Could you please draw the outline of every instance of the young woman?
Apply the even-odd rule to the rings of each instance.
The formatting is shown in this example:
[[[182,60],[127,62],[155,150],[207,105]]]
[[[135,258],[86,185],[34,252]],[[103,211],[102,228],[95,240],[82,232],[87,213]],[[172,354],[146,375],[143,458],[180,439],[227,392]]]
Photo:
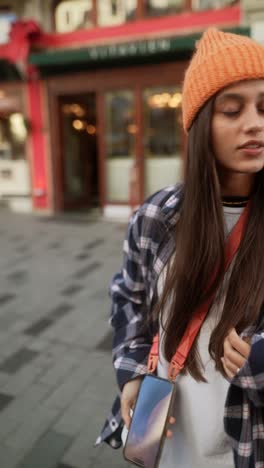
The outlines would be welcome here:
[[[124,247],[124,262],[122,271],[114,277],[111,287],[113,304],[111,322],[114,329],[113,358],[121,393],[121,409],[119,398],[115,402],[112,412],[97,442],[104,440],[114,447],[121,446],[120,438],[123,422],[129,427],[131,410],[135,403],[143,375],[147,372],[147,361],[153,337],[158,330],[160,335],[158,375],[167,379],[169,364],[193,315],[210,294],[214,294],[213,302],[189,353],[183,370],[176,380],[176,402],[173,415],[177,421],[165,443],[160,464],[161,468],[231,468],[235,464],[240,467],[264,467],[264,334],[261,327],[264,296],[264,263],[263,246],[264,224],[264,47],[247,38],[210,28],[203,35],[185,76],[183,87],[183,123],[188,136],[188,146],[183,185],[164,189],[150,197],[132,217]],[[239,248],[229,268],[225,272],[224,257],[226,240],[246,208],[248,215]]]

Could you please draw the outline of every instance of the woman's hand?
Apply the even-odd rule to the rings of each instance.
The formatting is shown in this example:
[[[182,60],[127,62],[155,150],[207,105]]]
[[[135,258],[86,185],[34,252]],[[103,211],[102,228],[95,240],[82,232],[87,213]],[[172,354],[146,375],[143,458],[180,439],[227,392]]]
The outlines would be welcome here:
[[[249,356],[251,347],[247,340],[240,338],[235,329],[233,327],[230,331],[224,341],[224,356],[221,358],[225,372],[229,378],[233,378],[237,373],[244,365]]]
[[[124,385],[123,390],[121,396],[121,414],[126,427],[129,429],[131,421],[130,410],[134,408],[142,380],[142,377],[138,377],[129,381]]]

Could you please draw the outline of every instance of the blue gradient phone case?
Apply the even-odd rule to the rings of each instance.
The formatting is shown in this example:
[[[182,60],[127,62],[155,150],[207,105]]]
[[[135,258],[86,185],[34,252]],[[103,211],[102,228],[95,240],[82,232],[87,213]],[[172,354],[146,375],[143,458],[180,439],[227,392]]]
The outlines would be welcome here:
[[[134,411],[130,427],[124,449],[124,456],[126,460],[144,468],[157,468],[164,441],[167,421],[171,411],[175,392],[175,387],[174,383],[153,375],[146,375],[143,380],[140,389]]]

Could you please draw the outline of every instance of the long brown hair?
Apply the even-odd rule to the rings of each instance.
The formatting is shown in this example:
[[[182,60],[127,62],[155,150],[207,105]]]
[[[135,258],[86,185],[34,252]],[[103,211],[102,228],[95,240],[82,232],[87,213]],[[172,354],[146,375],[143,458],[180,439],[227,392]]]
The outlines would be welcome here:
[[[211,142],[211,124],[215,99],[211,98],[200,111],[191,128],[188,136],[187,157],[185,164],[185,179],[180,217],[175,235],[176,253],[169,263],[163,292],[156,311],[161,314],[161,322],[165,332],[164,351],[166,359],[170,361],[183,335],[187,325],[199,305],[211,295],[219,290],[223,284],[224,274],[224,247],[225,241],[223,212],[220,185]],[[221,317],[210,338],[209,351],[216,364],[216,369],[223,373],[221,358],[223,354],[223,340],[233,326],[239,332],[256,322],[264,297],[264,263],[263,246],[264,224],[264,170],[256,174],[255,187],[245,233],[235,260],[229,281],[225,302]],[[185,368],[196,380],[205,381],[200,358],[197,348],[197,337],[188,356]]]

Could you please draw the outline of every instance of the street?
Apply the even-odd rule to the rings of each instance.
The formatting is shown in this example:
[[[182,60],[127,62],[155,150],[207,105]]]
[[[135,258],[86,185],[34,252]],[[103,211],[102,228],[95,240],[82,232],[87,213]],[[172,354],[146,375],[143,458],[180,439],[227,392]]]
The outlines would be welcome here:
[[[108,284],[114,272],[120,267],[122,242],[126,224],[109,223],[98,219],[89,220],[87,215],[65,215],[57,218],[15,214],[2,210],[0,214],[0,251],[1,273],[0,293],[0,468],[118,468],[130,466],[123,459],[121,450],[114,451],[104,444],[97,449],[92,446],[104,422],[117,391],[111,360],[111,330],[108,323],[110,303],[107,293]]]

